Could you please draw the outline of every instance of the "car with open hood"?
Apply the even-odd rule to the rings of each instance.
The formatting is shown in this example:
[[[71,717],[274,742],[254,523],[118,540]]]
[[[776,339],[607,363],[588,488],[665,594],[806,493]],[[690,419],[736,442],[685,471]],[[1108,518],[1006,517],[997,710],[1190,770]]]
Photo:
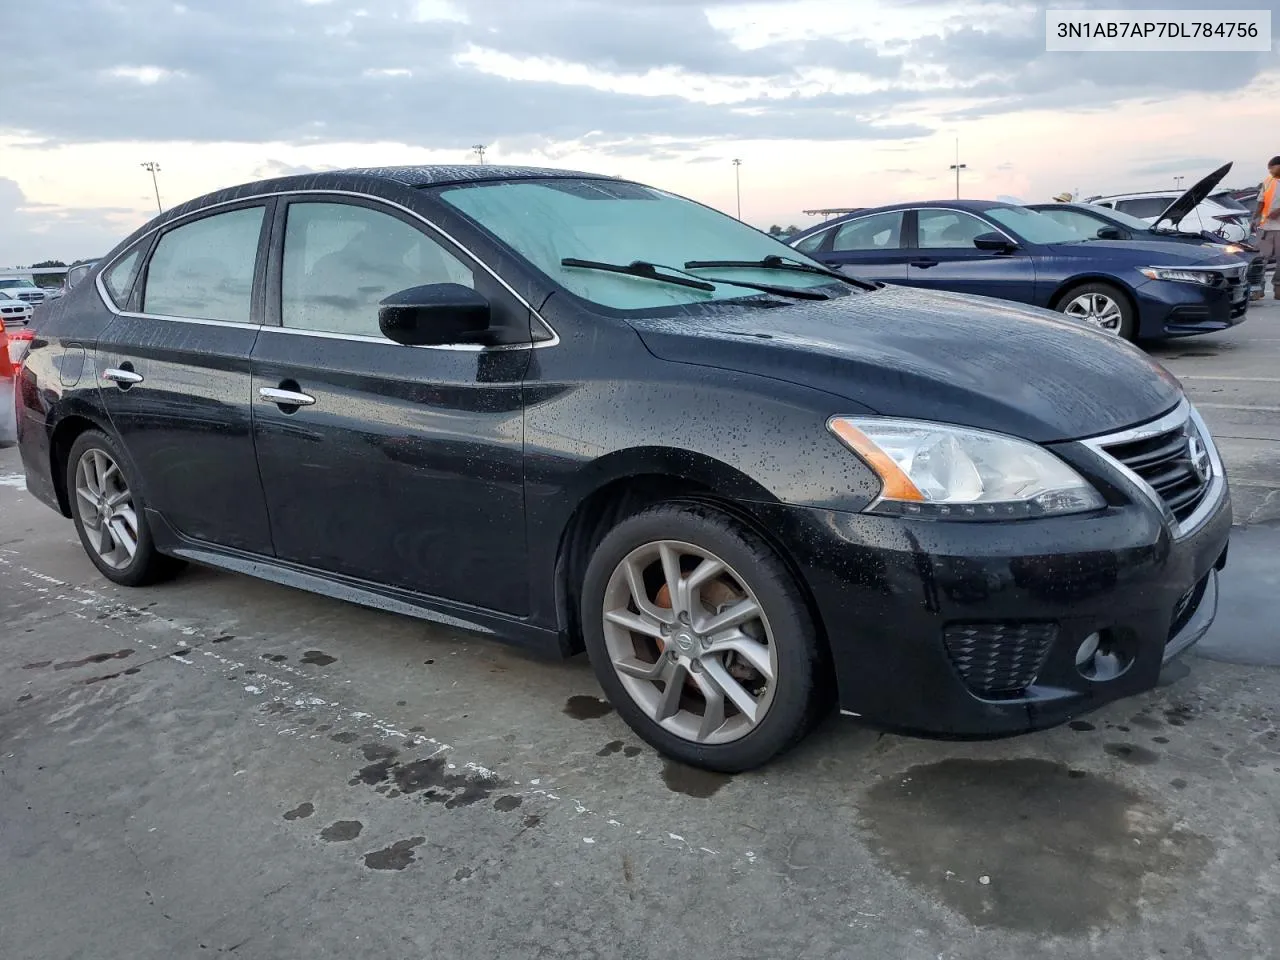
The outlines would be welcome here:
[[[142,587],[197,562],[492,636],[555,656],[587,652],[603,692],[641,738],[678,760],[721,771],[749,769],[794,744],[833,706],[878,727],[953,737],[992,737],[1043,728],[1155,685],[1164,664],[1198,640],[1213,622],[1232,518],[1227,480],[1210,432],[1174,378],[1132,345],[1042,310],[986,299],[851,279],[720,212],[639,183],[575,172],[479,166],[363,169],[284,178],[232,187],[170,209],[123,241],[47,312],[19,375],[19,442],[28,490],[72,521],[91,562],[113,583]]]
[[[1207,234],[1228,243],[1240,243],[1248,240],[1251,232],[1250,223],[1252,211],[1226,192],[1214,192],[1234,164],[1226,163],[1184,191],[1175,189],[1092,196],[1086,199],[1086,203],[1110,208],[1148,222],[1155,230],[1168,229]]]
[[[997,201],[956,200],[909,203],[863,210],[822,224],[789,241],[794,248],[848,275],[914,287],[994,297],[1059,311],[1104,331],[1129,340],[1154,339],[1220,331],[1243,321],[1248,308],[1247,263],[1216,248],[1195,249],[1179,243],[1136,244],[1107,240],[1085,241],[1078,232],[1022,205]]]

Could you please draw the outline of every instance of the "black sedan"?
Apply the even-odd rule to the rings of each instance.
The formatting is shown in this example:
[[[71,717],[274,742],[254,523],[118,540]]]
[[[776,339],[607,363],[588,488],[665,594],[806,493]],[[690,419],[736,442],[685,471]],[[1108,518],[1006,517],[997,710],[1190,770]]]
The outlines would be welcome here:
[[[1136,244],[1104,240],[1086,241],[1074,230],[1025,207],[991,201],[956,200],[906,204],[865,210],[821,224],[789,242],[794,248],[848,274],[910,286],[990,296],[1054,309],[1126,339],[1152,339],[1218,331],[1243,321],[1248,306],[1245,262],[1216,249],[1194,249],[1179,243]]]
[[[279,179],[227,189],[169,210],[120,244],[48,311],[20,377],[19,442],[29,491],[72,520],[91,561],[112,582],[141,587],[192,561],[488,634],[555,655],[586,651],[611,702],[642,738],[681,761],[727,771],[751,768],[796,742],[832,703],[872,724],[935,735],[984,737],[1039,729],[1155,684],[1164,662],[1200,638],[1214,617],[1232,517],[1227,482],[1210,434],[1174,379],[1133,347],[1083,326],[1012,304],[850,280],[724,214],[638,183],[583,174],[486,166],[357,170]]]
[[[1093,204],[1056,202],[1040,204],[1027,204],[1027,208],[1041,213],[1078,234],[1081,240],[1115,240],[1173,242],[1187,244],[1224,253],[1237,255],[1248,264],[1246,282],[1251,292],[1263,290],[1267,260],[1257,252],[1257,248],[1248,244],[1227,242],[1207,233],[1158,228],[1147,222],[1123,212]]]

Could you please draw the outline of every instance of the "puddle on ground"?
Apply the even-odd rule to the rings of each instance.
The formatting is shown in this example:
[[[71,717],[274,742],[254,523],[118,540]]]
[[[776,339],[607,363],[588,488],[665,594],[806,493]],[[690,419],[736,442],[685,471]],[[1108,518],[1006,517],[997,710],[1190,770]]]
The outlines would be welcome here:
[[[891,871],[930,893],[977,925],[1066,936],[1138,920],[1140,902],[1144,911],[1169,896],[1204,866],[1213,852],[1210,840],[1177,826],[1174,817],[1132,789],[1110,780],[1039,759],[991,760],[952,759],[912,768],[881,781],[867,792],[861,814],[876,853]]]
[[[587,720],[600,718],[612,712],[613,708],[606,700],[592,696],[579,695],[569,697],[562,712],[578,720]]]
[[[336,821],[323,829],[319,835],[324,842],[344,842],[352,840],[359,836],[363,828],[362,821]]]
[[[283,818],[290,821],[310,817],[314,812],[314,805],[309,802],[303,802],[298,806],[284,813]]]
[[[79,660],[56,663],[53,667],[55,671],[63,671],[106,662],[115,659],[125,659],[135,652],[131,649],[123,649],[114,652],[102,653],[87,656]]]
[[[673,791],[695,798],[704,799],[711,797],[733,778],[729,775],[691,767],[669,760],[665,760],[662,775],[663,780],[667,787]]]
[[[418,836],[409,839],[397,841],[388,847],[366,854],[364,860],[366,867],[377,870],[402,870],[415,860],[414,848],[425,842],[425,837]]]

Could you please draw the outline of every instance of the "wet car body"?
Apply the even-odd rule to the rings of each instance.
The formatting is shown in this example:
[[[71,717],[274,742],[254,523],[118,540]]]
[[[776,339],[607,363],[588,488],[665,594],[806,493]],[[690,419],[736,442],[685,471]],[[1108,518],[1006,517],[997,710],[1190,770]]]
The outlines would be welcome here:
[[[991,201],[956,200],[901,204],[868,209],[823,223],[790,240],[790,245],[848,274],[902,285],[994,297],[1058,310],[1077,289],[1091,283],[1105,282],[1126,297],[1136,312],[1133,339],[1155,339],[1220,331],[1243,321],[1248,307],[1247,265],[1238,258],[1212,249],[1193,248],[1177,243],[1156,243],[1140,246],[1117,240],[1082,241],[1058,224],[1064,235],[1053,242],[1037,242],[1007,220],[1023,207]],[[971,245],[939,249],[918,236],[917,224],[925,217],[946,213],[982,220],[989,232],[1008,241],[1008,249],[977,249]],[[901,214],[899,241],[878,249],[840,250],[840,228],[886,214]],[[1211,285],[1148,278],[1141,271],[1155,266],[1218,270],[1222,278]]]
[[[732,297],[642,309],[613,308],[571,289],[458,205],[455,192],[489,184],[537,186],[574,195],[632,198],[647,188],[605,178],[515,167],[376,169],[286,178],[223,191],[173,209],[126,240],[49,310],[22,371],[19,434],[29,490],[68,517],[74,513],[70,454],[85,437],[101,432],[132,480],[157,552],[493,635],[555,656],[579,653],[599,626],[587,604],[595,559],[620,529],[656,507],[743,530],[785,581],[812,636],[814,673],[845,711],[880,726],[941,736],[997,736],[1048,726],[1154,684],[1163,663],[1205,632],[1216,608],[1216,570],[1224,564],[1232,510],[1224,473],[1208,432],[1171,377],[1131,346],[1040,311],[988,300],[888,286],[870,289],[816,275],[803,299],[744,289]],[[280,245],[295,203],[346,204],[395,216],[467,260],[494,319],[482,342],[413,348],[386,339],[283,328]],[[1072,467],[1098,497],[1088,512],[1004,520],[949,506],[930,519],[885,514],[884,475],[832,435],[833,417],[949,424],[1020,439]],[[262,210],[247,322],[233,323],[146,314],[141,298],[163,237],[203,218],[249,208]],[[716,744],[681,745],[627,718],[647,740],[687,761],[729,770],[761,762],[759,754],[716,754]],[[734,273],[742,282],[799,283],[782,269]],[[136,256],[132,282],[113,292],[113,266]],[[675,276],[723,276],[729,266],[703,273],[689,261]]]

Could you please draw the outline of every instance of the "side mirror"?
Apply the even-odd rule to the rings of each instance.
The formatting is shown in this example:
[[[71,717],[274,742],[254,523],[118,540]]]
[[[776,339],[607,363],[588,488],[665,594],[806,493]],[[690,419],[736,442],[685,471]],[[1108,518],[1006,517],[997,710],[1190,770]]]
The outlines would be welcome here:
[[[451,282],[413,287],[388,296],[379,304],[379,327],[384,336],[397,343],[414,346],[429,346],[486,342],[491,323],[491,308],[489,302],[472,288]]]
[[[1108,240],[1121,240],[1125,239],[1124,233],[1117,227],[1108,225],[1100,227],[1096,233],[1097,239]]]
[[[973,241],[973,245],[980,250],[1002,253],[1011,253],[1017,249],[1017,245],[1004,236],[993,231],[976,236]]]

